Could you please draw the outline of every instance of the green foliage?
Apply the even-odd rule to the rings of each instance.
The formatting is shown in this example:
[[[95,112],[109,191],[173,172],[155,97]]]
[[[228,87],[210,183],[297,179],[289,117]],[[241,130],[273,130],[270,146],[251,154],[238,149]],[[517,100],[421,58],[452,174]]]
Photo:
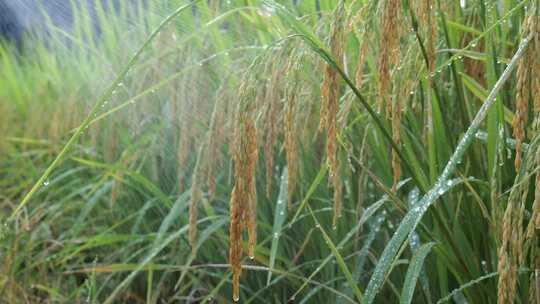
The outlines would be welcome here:
[[[153,0],[137,8],[122,1],[114,15],[97,6],[96,15],[102,31],[96,33],[85,9],[76,12],[71,31],[50,25],[50,33],[28,33],[21,51],[3,41],[0,50],[0,302],[103,303],[231,303],[233,277],[229,267],[229,205],[236,176],[232,156],[239,109],[254,119],[259,150],[256,176],[258,241],[253,259],[244,254],[240,291],[241,303],[398,303],[497,303],[498,249],[501,243],[503,214],[513,191],[524,188],[520,194],[522,234],[534,215],[538,123],[531,93],[521,174],[518,179],[514,163],[516,141],[512,134],[517,88],[516,67],[534,40],[521,34],[523,21],[539,5],[536,0],[467,1],[432,0],[436,36],[434,66],[430,68],[428,29],[416,0],[400,1],[396,66],[391,67],[388,99],[402,106],[398,141],[393,126],[394,118],[383,111],[378,112],[382,19],[385,1],[367,0],[341,1],[326,0],[308,1],[235,0],[221,1]],[[335,186],[329,172],[325,129],[319,127],[321,112],[325,112],[323,79],[331,70],[339,75],[336,149],[343,195],[343,215],[332,225]],[[527,303],[533,259],[527,253],[518,271],[516,302]],[[197,207],[197,243],[189,245],[189,202],[201,191]],[[343,20],[343,58],[336,58],[330,35],[336,19]],[[394,186],[392,151],[396,151],[402,170],[400,182]],[[426,130],[428,107],[432,109],[433,131]],[[339,2],[344,4],[344,16],[336,17]]]

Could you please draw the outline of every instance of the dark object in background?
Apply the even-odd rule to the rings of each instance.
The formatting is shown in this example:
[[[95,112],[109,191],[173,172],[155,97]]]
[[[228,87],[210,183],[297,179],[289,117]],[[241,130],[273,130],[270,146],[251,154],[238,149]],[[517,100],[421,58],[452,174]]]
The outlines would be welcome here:
[[[0,0],[0,40],[6,40],[14,42],[20,47],[24,33],[33,31],[46,33],[52,29],[46,27],[47,21],[49,21],[56,27],[68,32],[72,29],[74,12],[72,1],[68,0]],[[110,11],[109,4],[111,2],[115,9],[118,8],[119,0],[76,0],[74,3],[80,9],[85,5],[84,9],[88,12],[93,25],[96,31],[99,32],[99,26],[97,21],[96,4],[99,1],[106,12]]]
[[[17,17],[14,12],[8,4],[4,0],[0,0],[0,40],[7,40],[15,42],[18,45],[20,45],[22,32],[23,30],[21,24],[18,22]]]

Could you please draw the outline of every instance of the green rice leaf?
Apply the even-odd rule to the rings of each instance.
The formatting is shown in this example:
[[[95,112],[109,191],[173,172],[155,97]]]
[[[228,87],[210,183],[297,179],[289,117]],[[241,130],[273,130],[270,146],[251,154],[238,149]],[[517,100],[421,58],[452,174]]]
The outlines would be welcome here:
[[[424,261],[431,249],[435,244],[434,242],[423,244],[416,252],[410,262],[407,272],[400,299],[400,304],[410,304],[412,300],[417,281],[418,279],[424,263]]]

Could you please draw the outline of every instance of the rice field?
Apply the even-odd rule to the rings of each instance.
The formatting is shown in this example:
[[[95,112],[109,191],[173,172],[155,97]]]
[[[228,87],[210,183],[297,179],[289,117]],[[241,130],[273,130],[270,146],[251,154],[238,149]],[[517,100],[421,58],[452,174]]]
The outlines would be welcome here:
[[[17,39],[0,38],[0,303],[403,303],[499,303],[540,304],[540,16],[540,0],[175,0],[115,1],[64,2],[71,11],[67,27],[54,18],[54,9],[29,20],[37,22]],[[3,1],[25,13],[31,0],[8,0]]]

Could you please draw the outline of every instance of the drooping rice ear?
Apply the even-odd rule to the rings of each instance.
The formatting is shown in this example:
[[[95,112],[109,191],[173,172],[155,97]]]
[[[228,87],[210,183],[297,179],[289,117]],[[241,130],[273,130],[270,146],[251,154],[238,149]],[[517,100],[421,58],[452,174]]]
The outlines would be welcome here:
[[[534,239],[536,231],[540,226],[540,173],[536,172],[535,189],[535,195],[532,207],[530,220],[527,228],[526,239],[530,242]],[[540,75],[536,72],[532,74],[531,86],[534,109],[535,121],[533,129],[537,134],[540,130]],[[534,15],[534,21],[532,27],[535,31],[531,47],[534,54],[538,54],[540,51],[540,17]],[[533,58],[534,59],[532,71],[539,71],[540,67],[540,59],[538,55]],[[540,166],[540,149],[537,149],[536,162],[537,166]],[[534,243],[529,245],[534,252]],[[540,253],[538,257],[540,260]]]
[[[531,48],[528,48],[524,56],[519,63],[517,69],[516,98],[516,108],[514,118],[512,122],[513,132],[516,142],[516,148],[515,167],[517,171],[521,167],[522,159],[522,145],[525,138],[525,128],[528,120],[529,102],[531,78],[531,69],[534,59]],[[531,16],[529,16],[524,20],[523,27],[523,36],[526,36],[531,31],[532,21]]]
[[[229,238],[229,261],[233,275],[233,299],[238,302],[239,296],[240,277],[242,270],[241,264],[242,254],[242,219],[241,202],[239,198],[240,195],[237,186],[235,185],[232,191],[230,205],[230,215]]]
[[[340,76],[336,70],[328,64],[325,69],[325,73],[321,89],[322,100],[321,101],[320,124],[320,129],[326,131],[326,153],[329,169],[330,181],[332,182],[334,190],[334,226],[337,222],[337,218],[341,216],[341,189],[342,185],[339,172],[339,167],[337,133],[337,116],[339,109],[339,99],[341,95],[341,81]],[[343,44],[344,2],[340,1],[335,11],[334,19],[331,32],[330,41],[331,52],[335,59],[338,66],[342,67]]]
[[[275,148],[279,131],[278,124],[279,114],[281,111],[281,107],[280,102],[281,96],[280,92],[281,90],[279,81],[282,77],[284,68],[279,63],[279,58],[278,62],[273,65],[271,69],[271,77],[266,89],[265,99],[266,105],[266,125],[265,129],[266,133],[266,138],[264,148],[266,171],[266,194],[269,198],[272,189],[273,179],[274,160]]]
[[[202,198],[202,194],[201,190],[200,179],[202,168],[201,170],[201,165],[204,146],[201,146],[198,154],[197,159],[192,178],[191,191],[191,195],[189,209],[189,242],[192,249],[192,255],[195,256],[197,248],[197,233],[198,207],[199,203]]]
[[[208,133],[206,157],[207,161],[206,170],[206,183],[208,190],[208,198],[209,202],[213,201],[215,197],[216,187],[216,169],[220,164],[222,157],[221,148],[224,141],[224,133],[223,129],[225,128],[226,107],[227,103],[226,96],[223,89],[220,89],[216,99],[210,121],[210,125]]]
[[[401,99],[399,98],[394,98],[392,104],[392,114],[391,118],[392,130],[392,136],[393,140],[397,146],[401,146],[401,118],[402,114]],[[397,185],[401,177],[401,161],[399,156],[396,151],[392,148],[392,158],[393,180],[392,191],[396,191]]]
[[[400,35],[399,28],[399,23],[401,7],[401,1],[397,0],[385,0],[381,22],[381,33],[380,42],[379,65],[378,69],[379,77],[379,89],[377,103],[377,108],[379,112],[385,111],[387,117],[391,120],[392,126],[392,136],[394,141],[399,145],[400,139],[400,133],[401,115],[402,107],[400,102],[401,98],[392,98],[392,92],[391,67],[397,64],[398,53],[400,49],[399,39]],[[392,157],[393,185],[392,189],[395,190],[397,183],[401,176],[401,167],[399,155],[392,149]]]
[[[401,0],[386,0],[384,3],[383,13],[381,17],[381,27],[380,46],[378,72],[379,80],[379,94],[377,100],[377,109],[380,113],[385,109],[386,114],[390,116],[391,110],[391,103],[389,99],[391,88],[391,75],[390,70],[391,66],[395,65],[398,57],[397,52],[399,49],[399,13],[401,10]]]
[[[297,131],[297,126],[295,116],[296,112],[296,95],[295,88],[293,88],[286,97],[284,116],[284,135],[286,158],[287,161],[288,177],[288,205],[289,209],[292,209],[293,200],[296,184],[298,165],[298,154]]]
[[[517,280],[517,274],[519,267],[523,264],[524,258],[523,249],[524,245],[523,230],[523,216],[527,194],[528,192],[530,179],[527,174],[520,174],[516,178],[514,185],[510,193],[505,211],[502,220],[502,225],[499,248],[498,249],[498,270],[499,274],[498,289],[498,303],[513,303],[516,292]],[[531,161],[527,170],[530,170],[535,162]]]
[[[533,58],[534,60],[532,64],[532,71],[536,71],[532,76],[532,82],[531,87],[534,109],[534,113],[540,122],[539,113],[540,115],[540,76],[538,72],[540,69],[540,56],[538,56],[540,49],[540,16],[535,16],[532,17],[534,21],[533,26],[535,33],[533,38],[532,51],[533,54],[537,54]]]
[[[531,214],[530,220],[528,225],[525,237],[525,242],[530,242],[534,238],[537,228],[540,227],[540,172],[537,172],[536,175],[535,182],[534,201],[532,205]],[[540,148],[536,153],[536,162],[537,166],[540,166]],[[534,246],[534,244],[529,244],[530,245],[527,247]]]
[[[182,99],[181,106],[181,112],[179,116],[179,129],[178,150],[177,154],[178,174],[178,182],[179,192],[183,192],[185,187],[184,180],[185,182],[186,167],[189,154],[191,146],[191,139],[189,135],[190,129],[190,123],[191,117],[189,113],[191,108],[191,102],[187,101],[187,99]]]
[[[62,108],[61,108],[54,110],[54,111],[52,115],[51,123],[49,131],[50,137],[55,141],[56,141],[60,138],[60,134],[62,134],[60,123],[60,117],[62,117]],[[97,142],[92,142],[93,146],[96,147]]]
[[[369,45],[368,42],[369,44],[368,34],[364,33],[362,42],[361,43],[360,51],[358,57],[358,62],[355,75],[355,81],[357,88],[361,88],[364,77],[364,67],[366,62]]]
[[[255,177],[258,158],[257,131],[254,117],[255,113],[252,90],[245,80],[240,89],[240,99],[235,117],[236,118],[233,139],[233,144],[231,150],[233,155],[235,184],[231,195],[230,246],[229,258],[233,273],[233,297],[236,302],[239,296],[239,281],[241,272],[242,246],[242,234],[245,227],[248,231],[248,253],[250,257],[254,257],[254,251],[256,243],[256,190]]]
[[[512,122],[513,134],[516,141],[516,148],[515,167],[517,171],[521,167],[522,159],[522,146],[525,135],[525,126],[528,120],[528,105],[529,87],[528,82],[529,66],[523,59],[518,66],[517,71],[517,83],[516,88],[517,92],[516,97],[516,108],[514,118]]]
[[[499,275],[498,286],[498,303],[501,304],[512,303],[512,291],[514,288],[515,283],[513,279],[513,268],[511,259],[508,252],[509,244],[513,229],[511,226],[512,222],[513,204],[509,202],[503,217],[503,223],[501,244],[498,250],[498,265],[497,267]]]
[[[248,181],[248,185],[246,191],[248,195],[247,216],[246,223],[248,234],[248,254],[252,259],[254,256],[254,251],[257,239],[257,230],[256,232],[257,224],[256,219],[257,211],[256,213],[257,201],[255,175],[258,157],[257,133],[254,119],[251,116],[246,122],[245,131],[247,154],[246,180]]]
[[[116,178],[113,178],[112,180],[111,191],[110,201],[111,207],[117,200],[119,195],[121,183],[120,182],[121,177],[122,179],[122,174],[120,173],[117,174],[120,175]]]

